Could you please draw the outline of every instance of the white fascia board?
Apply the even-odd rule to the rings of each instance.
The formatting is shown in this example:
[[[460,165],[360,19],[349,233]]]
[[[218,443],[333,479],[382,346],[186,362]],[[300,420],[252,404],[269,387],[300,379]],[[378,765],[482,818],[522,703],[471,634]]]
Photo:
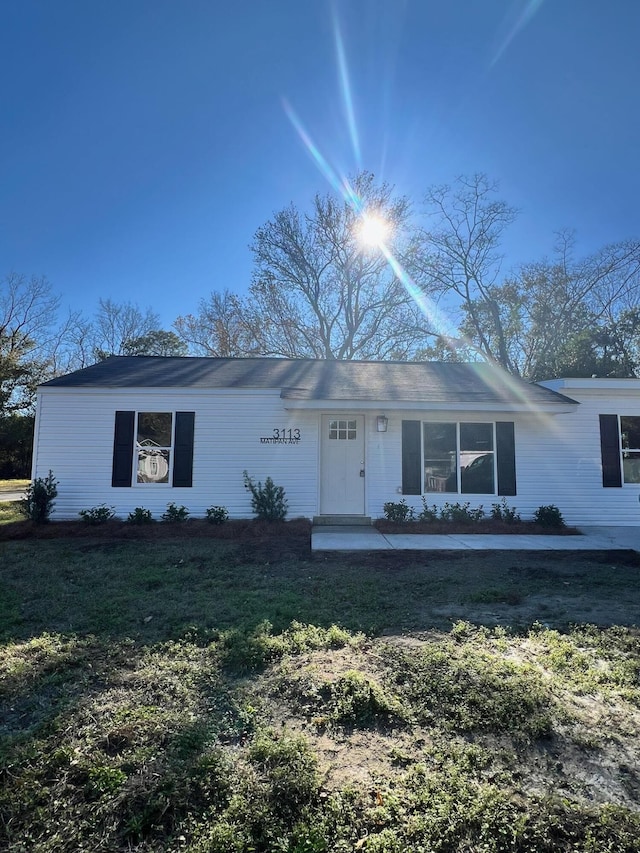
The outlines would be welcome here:
[[[483,412],[492,413],[497,412],[514,413],[518,412],[559,414],[572,412],[576,410],[578,403],[566,403],[562,402],[531,405],[520,403],[494,405],[485,403],[447,402],[375,401],[347,400],[284,400],[284,408],[288,410],[315,410],[352,412],[357,411],[440,411]]]
[[[174,386],[131,387],[109,386],[57,386],[49,387],[41,386],[37,389],[39,394],[45,395],[49,394],[67,396],[79,394],[84,396],[93,395],[102,397],[107,396],[115,396],[122,397],[131,396],[137,398],[159,394],[168,395],[187,395],[197,398],[208,398],[216,396],[225,397],[254,397],[280,397],[280,389],[255,389],[211,388]]]
[[[628,378],[564,378],[540,381],[536,384],[554,391],[587,390],[605,391],[620,390],[628,392],[636,392],[640,393],[640,379]]]

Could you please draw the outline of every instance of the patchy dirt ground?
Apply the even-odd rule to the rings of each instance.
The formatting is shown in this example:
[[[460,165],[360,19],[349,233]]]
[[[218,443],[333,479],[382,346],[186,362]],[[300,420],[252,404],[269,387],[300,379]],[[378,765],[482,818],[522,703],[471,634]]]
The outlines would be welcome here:
[[[569,689],[541,664],[529,640],[519,639],[514,652],[547,679],[560,708],[549,736],[530,741],[514,735],[476,732],[460,734],[409,721],[396,725],[382,724],[364,729],[356,725],[336,725],[319,714],[308,698],[322,685],[333,683],[353,671],[390,692],[386,649],[399,646],[416,652],[443,639],[436,631],[431,636],[389,636],[383,640],[367,641],[355,648],[315,652],[277,663],[250,687],[261,707],[261,713],[276,730],[303,733],[318,756],[324,787],[330,791],[351,786],[370,791],[373,799],[387,797],[409,769],[421,766],[440,769],[448,764],[464,766],[466,761],[479,762],[480,779],[508,785],[523,796],[555,796],[586,805],[610,803],[640,812],[640,710],[622,694],[609,691],[585,693]]]

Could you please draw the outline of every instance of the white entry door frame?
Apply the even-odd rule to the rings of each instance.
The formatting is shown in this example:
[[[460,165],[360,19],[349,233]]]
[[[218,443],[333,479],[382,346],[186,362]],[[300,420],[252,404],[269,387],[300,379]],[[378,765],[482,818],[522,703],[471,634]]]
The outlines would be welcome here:
[[[321,444],[320,515],[365,515],[365,420],[363,415],[341,414],[321,415]]]

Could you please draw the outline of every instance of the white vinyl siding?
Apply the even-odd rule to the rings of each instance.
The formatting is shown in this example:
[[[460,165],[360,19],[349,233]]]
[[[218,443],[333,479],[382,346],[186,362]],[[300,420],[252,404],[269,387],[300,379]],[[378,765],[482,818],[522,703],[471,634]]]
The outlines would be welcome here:
[[[76,518],[79,511],[103,503],[113,507],[121,518],[137,506],[147,507],[159,518],[170,500],[186,506],[194,517],[203,516],[210,505],[225,505],[233,517],[251,517],[250,497],[243,484],[243,469],[256,481],[271,476],[276,484],[284,487],[289,504],[289,518],[317,516],[319,509],[319,425],[322,414],[334,414],[332,407],[288,410],[278,391],[178,389],[98,389],[53,387],[40,389],[36,425],[35,476],[46,476],[50,468],[60,483],[53,518]],[[569,388],[566,393],[581,403],[573,411],[555,415],[536,412],[447,411],[393,409],[387,404],[364,411],[365,447],[365,516],[382,517],[384,502],[401,500],[402,474],[401,420],[464,423],[514,421],[517,494],[506,499],[526,520],[541,504],[557,504],[569,524],[605,524],[640,525],[640,484],[625,484],[620,488],[603,488],[598,415],[605,413],[640,417],[640,394],[613,387],[599,390]],[[115,410],[156,412],[175,411],[195,412],[193,488],[154,487],[134,483],[130,488],[111,487]],[[426,496],[429,504],[458,500],[490,510],[492,496],[430,494]],[[300,430],[300,442],[260,441],[273,436],[275,430]],[[382,410],[388,418],[388,432],[376,432],[376,417]],[[421,497],[406,496],[407,503],[420,510]],[[358,406],[343,404],[344,412],[358,414]]]
[[[317,511],[318,489],[318,429],[316,413],[285,411],[278,391],[240,392],[154,389],[96,390],[56,389],[41,389],[39,396],[39,442],[34,459],[34,476],[46,476],[50,468],[60,483],[53,518],[75,518],[79,511],[103,503],[114,506],[118,516],[125,517],[135,506],[145,506],[158,518],[171,500],[185,505],[193,517],[204,516],[206,507],[224,504],[232,517],[251,517],[250,496],[243,483],[243,469],[256,481],[271,476],[276,484],[284,487],[289,503],[289,517],[303,516],[312,517]],[[128,489],[111,487],[115,410],[132,410],[149,412],[178,411],[195,411],[193,483],[192,488],[152,487],[134,482]],[[275,429],[301,429],[299,443],[263,443],[259,439],[272,436]]]
[[[523,519],[530,519],[538,506],[552,504],[558,505],[568,525],[640,525],[640,484],[625,484],[620,488],[603,488],[599,425],[599,414],[617,411],[627,416],[640,415],[640,395],[634,396],[602,391],[598,393],[571,389],[565,392],[581,403],[573,412],[554,415],[533,412],[529,414],[515,413],[493,416],[492,420],[512,420],[515,425],[515,442],[517,494],[506,498],[508,504],[517,508]],[[401,494],[401,462],[402,458],[401,423],[403,419],[451,422],[451,416],[418,415],[414,410],[389,413],[388,433],[374,437],[380,452],[368,452],[369,499],[367,512],[374,517],[382,517],[384,502],[404,500],[418,511],[422,508],[422,497]],[[498,497],[429,492],[425,497],[429,505],[441,506],[446,501],[469,502],[473,508],[481,504],[487,513]],[[464,420],[477,423],[481,418],[476,411]],[[463,417],[456,412],[456,420],[462,423]]]

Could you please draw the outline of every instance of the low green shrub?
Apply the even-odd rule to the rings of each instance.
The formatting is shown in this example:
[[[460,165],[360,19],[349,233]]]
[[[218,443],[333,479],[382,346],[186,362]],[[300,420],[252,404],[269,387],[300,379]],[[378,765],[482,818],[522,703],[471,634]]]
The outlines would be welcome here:
[[[469,523],[477,523],[483,520],[485,514],[482,505],[475,509],[471,509],[469,501],[462,504],[458,502],[454,503],[445,502],[440,512],[440,517],[442,521]]]
[[[91,508],[79,511],[79,515],[85,523],[92,525],[96,525],[105,523],[110,520],[115,516],[115,508],[107,506],[105,503]]]
[[[518,523],[521,520],[520,515],[515,507],[510,507],[504,497],[503,497],[500,503],[496,503],[492,504],[491,513],[491,519],[498,521],[502,521],[508,524]]]
[[[544,527],[555,528],[562,528],[566,526],[565,521],[559,508],[554,505],[542,505],[534,512],[534,522]]]
[[[222,524],[229,519],[229,513],[225,506],[211,506],[206,509],[206,518],[210,523],[218,525]]]
[[[436,504],[428,505],[427,502],[426,497],[422,497],[422,501],[423,507],[417,519],[422,522],[434,522],[438,520],[439,516],[439,511]]]
[[[414,520],[414,509],[408,505],[404,499],[397,502],[386,502],[383,506],[385,517],[388,521],[400,523]]]
[[[189,512],[185,506],[178,506],[175,502],[167,503],[167,508],[160,518],[163,523],[182,523],[188,520]]]
[[[285,497],[285,492],[283,486],[276,486],[270,476],[265,479],[264,487],[260,481],[255,483],[246,470],[243,473],[245,487],[251,492],[251,505],[253,513],[260,519],[270,521],[284,520],[288,510],[288,503]]]
[[[46,478],[35,478],[27,488],[25,497],[20,503],[20,510],[23,514],[36,523],[41,524],[48,522],[55,503],[58,483],[50,470]]]
[[[145,524],[152,523],[154,520],[150,510],[142,507],[136,507],[127,517],[127,522],[133,524]]]

